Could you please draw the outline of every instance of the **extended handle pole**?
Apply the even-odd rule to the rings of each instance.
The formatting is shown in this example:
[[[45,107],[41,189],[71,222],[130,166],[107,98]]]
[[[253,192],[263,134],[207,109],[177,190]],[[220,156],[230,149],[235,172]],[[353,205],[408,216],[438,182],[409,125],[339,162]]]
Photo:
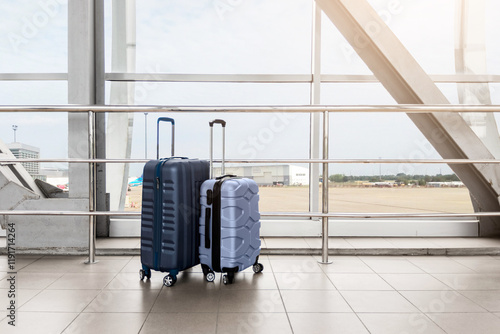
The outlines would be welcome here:
[[[222,126],[223,133],[222,134],[222,156],[221,175],[225,175],[225,133],[226,121],[225,121],[221,119],[216,119],[209,122],[210,130],[210,179],[214,178],[213,177],[213,128],[214,124],[221,124]]]
[[[171,150],[171,154],[172,158],[175,154],[174,155],[175,141],[175,123],[174,119],[167,117],[159,117],[157,121],[157,161],[159,158],[159,126],[160,122],[164,121],[165,122],[170,122],[172,125]]]

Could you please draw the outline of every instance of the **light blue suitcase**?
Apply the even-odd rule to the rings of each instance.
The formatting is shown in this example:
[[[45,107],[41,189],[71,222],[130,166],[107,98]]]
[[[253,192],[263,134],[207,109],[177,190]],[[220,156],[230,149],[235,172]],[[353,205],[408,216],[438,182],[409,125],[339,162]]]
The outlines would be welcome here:
[[[209,123],[211,128],[210,153],[210,179],[203,182],[200,192],[201,214],[199,226],[200,238],[200,261],[206,280],[210,282],[215,280],[215,272],[223,272],[223,284],[233,283],[235,273],[252,266],[255,273],[260,273],[263,269],[263,265],[258,262],[261,248],[260,233],[260,215],[258,205],[259,198],[258,187],[254,180],[247,178],[239,178],[233,175],[225,175],[212,180],[213,173],[213,124],[221,124],[223,129],[223,140],[224,142],[226,121],[221,120],[215,120]],[[222,169],[224,175],[224,154],[223,152]]]

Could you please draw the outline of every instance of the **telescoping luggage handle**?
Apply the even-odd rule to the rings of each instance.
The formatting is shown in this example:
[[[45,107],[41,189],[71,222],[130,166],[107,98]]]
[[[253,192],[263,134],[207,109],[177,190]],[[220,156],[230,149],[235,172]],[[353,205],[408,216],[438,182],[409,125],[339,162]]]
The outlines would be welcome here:
[[[213,171],[213,130],[214,124],[221,124],[222,126],[222,157],[221,174],[224,175],[225,171],[225,133],[226,121],[225,121],[221,119],[216,119],[209,122],[210,128],[210,179],[212,179],[214,174]]]
[[[171,157],[174,157],[175,134],[175,123],[174,119],[167,117],[159,117],[157,121],[157,160],[159,160],[159,126],[160,122],[169,122],[172,124],[172,128],[171,147]]]

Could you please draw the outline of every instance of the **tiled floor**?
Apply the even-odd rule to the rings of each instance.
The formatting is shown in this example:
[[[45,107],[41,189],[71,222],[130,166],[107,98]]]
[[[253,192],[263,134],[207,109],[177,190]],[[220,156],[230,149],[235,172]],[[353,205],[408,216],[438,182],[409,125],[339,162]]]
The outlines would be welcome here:
[[[138,256],[98,257],[99,263],[91,265],[84,264],[85,257],[65,256],[18,256],[16,261],[17,279],[17,330],[8,325],[5,310],[8,304],[7,260],[4,255],[0,259],[0,333],[207,333],[308,333],[458,333],[500,333],[500,256],[453,257],[437,256],[334,256],[332,265],[319,265],[317,256],[262,256],[264,272],[256,275],[250,270],[237,274],[234,284],[225,286],[221,283],[219,273],[214,283],[205,282],[199,266],[180,274],[175,286],[169,288],[161,286],[164,274],[154,272],[151,280],[139,281],[140,260]]]

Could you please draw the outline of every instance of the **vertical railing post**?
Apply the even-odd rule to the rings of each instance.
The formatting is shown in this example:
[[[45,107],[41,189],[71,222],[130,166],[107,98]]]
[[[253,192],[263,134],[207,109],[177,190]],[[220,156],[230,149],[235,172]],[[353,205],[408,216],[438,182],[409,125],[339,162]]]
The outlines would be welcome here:
[[[96,263],[95,256],[96,230],[96,216],[92,215],[92,213],[96,211],[96,164],[93,162],[89,162],[89,210],[91,215],[89,215],[89,256],[87,264],[91,264]],[[89,159],[96,159],[95,126],[95,113],[92,111],[88,111],[88,139],[89,155]]]
[[[322,214],[328,214],[329,210],[328,177],[328,167],[329,167],[327,162],[323,162],[322,183]],[[325,264],[329,264],[328,253],[329,248],[328,245],[329,238],[328,225],[328,217],[322,217],[322,258],[320,263]],[[329,112],[324,110],[323,115],[323,159],[328,161],[329,157]]]
[[[311,68],[312,78],[310,94],[310,105],[319,105],[321,101],[321,17],[322,13],[320,7],[313,0],[313,12],[311,54]],[[310,115],[310,134],[309,159],[320,159],[320,145],[321,141],[320,130],[321,132],[320,124],[321,114],[313,111]],[[310,177],[309,178],[309,212],[319,212],[319,183],[320,165],[316,164],[309,164]],[[316,218],[310,218],[313,220],[319,220]]]

